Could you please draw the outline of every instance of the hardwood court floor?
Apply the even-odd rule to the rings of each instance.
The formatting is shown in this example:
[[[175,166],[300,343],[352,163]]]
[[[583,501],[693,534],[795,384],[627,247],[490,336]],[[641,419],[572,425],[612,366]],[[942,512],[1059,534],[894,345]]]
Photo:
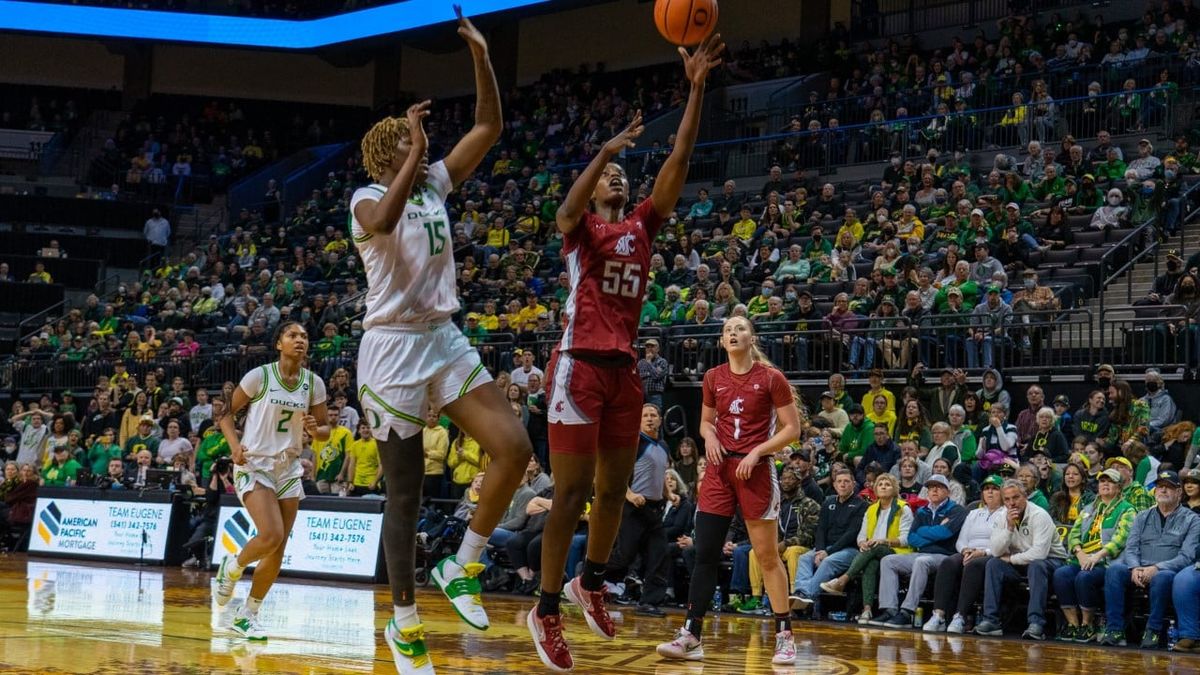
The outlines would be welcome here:
[[[394,673],[389,650],[379,639],[379,630],[391,612],[385,586],[281,579],[265,602],[260,617],[271,639],[259,648],[223,630],[229,619],[210,604],[208,572],[0,556],[0,673],[102,673],[128,675],[144,673]],[[970,637],[956,637],[818,623],[796,623],[799,663],[790,669],[770,665],[773,642],[768,621],[725,614],[711,621],[705,637],[708,659],[701,664],[660,662],[653,649],[681,622],[678,614],[659,620],[622,613],[617,641],[605,642],[590,635],[577,611],[569,608],[566,619],[579,673],[690,675],[790,673],[947,673],[1051,673],[1062,675],[1109,673],[1200,673],[1200,657]],[[486,598],[493,626],[483,635],[464,626],[436,591],[421,590],[419,602],[439,674],[547,673],[533,651],[522,618],[533,600],[500,595]],[[243,581],[229,608],[239,605],[249,587]]]

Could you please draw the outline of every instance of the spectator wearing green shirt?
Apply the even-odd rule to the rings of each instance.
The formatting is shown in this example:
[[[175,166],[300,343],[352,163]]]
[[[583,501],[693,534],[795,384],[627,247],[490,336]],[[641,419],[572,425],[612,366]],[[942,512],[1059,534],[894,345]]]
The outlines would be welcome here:
[[[203,434],[200,442],[197,448],[195,460],[195,469],[198,480],[202,483],[210,478],[213,465],[218,458],[231,456],[231,450],[224,435],[216,425],[211,425]]]
[[[466,315],[465,325],[462,330],[464,336],[468,338],[469,343],[473,346],[478,346],[482,341],[486,340],[488,333],[487,329],[479,325],[479,313],[471,312]]]
[[[1057,166],[1053,164],[1048,164],[1045,168],[1045,174],[1043,179],[1035,184],[1033,190],[1034,196],[1040,201],[1045,201],[1052,197],[1058,199],[1062,198],[1066,196],[1066,183],[1063,177],[1059,176],[1057,170]]]
[[[67,446],[58,446],[54,451],[52,462],[42,471],[41,486],[64,486],[73,485],[79,472],[82,467],[78,462],[71,458]]]
[[[862,456],[865,452],[867,447],[873,443],[874,423],[865,417],[862,406],[853,402],[845,408],[849,418],[849,424],[843,429],[839,445],[839,451],[847,460]]]
[[[1116,148],[1110,148],[1107,153],[1106,161],[1097,164],[1095,168],[1095,175],[1107,180],[1123,180],[1128,165],[1121,158]]]
[[[122,459],[122,452],[120,446],[114,443],[114,430],[110,427],[104,429],[96,441],[87,452],[87,460],[90,465],[92,473],[97,476],[106,474],[108,463],[111,459]]]
[[[831,255],[833,250],[831,241],[825,238],[822,225],[812,225],[811,232],[811,240],[805,245],[803,253],[804,257],[811,263],[820,261],[822,257]]]
[[[153,435],[155,423],[153,418],[148,415],[141,418],[138,423],[138,431],[126,441],[124,449],[125,461],[134,462],[138,453],[143,450],[149,451],[153,459],[157,457],[159,444],[159,439]]]

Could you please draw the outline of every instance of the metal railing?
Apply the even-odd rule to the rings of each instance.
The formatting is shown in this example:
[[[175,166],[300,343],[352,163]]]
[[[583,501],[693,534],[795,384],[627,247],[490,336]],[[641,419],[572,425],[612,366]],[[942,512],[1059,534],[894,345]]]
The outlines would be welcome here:
[[[1011,0],[974,0],[970,2],[960,2],[955,0],[857,0],[852,5],[852,23],[857,30],[873,37],[885,37],[919,33],[935,29],[957,27],[972,28],[981,22],[1002,18],[1013,12]],[[1028,0],[1024,3],[1026,15],[1056,8],[1080,4],[1072,0]]]
[[[1098,353],[1099,362],[1110,363],[1119,370],[1130,372],[1141,372],[1153,366],[1166,374],[1197,366],[1197,349],[1200,345],[1197,332],[1200,328],[1195,325],[1172,330],[1171,325],[1184,321],[1185,306],[1177,305],[1121,305],[1107,308],[1099,328],[1101,332],[1101,346]]]
[[[40,330],[41,326],[50,319],[61,314],[66,307],[66,301],[62,300],[36,313],[24,317],[18,322],[16,330],[16,339],[18,343],[23,342],[36,331]],[[32,330],[29,326],[33,326]]]

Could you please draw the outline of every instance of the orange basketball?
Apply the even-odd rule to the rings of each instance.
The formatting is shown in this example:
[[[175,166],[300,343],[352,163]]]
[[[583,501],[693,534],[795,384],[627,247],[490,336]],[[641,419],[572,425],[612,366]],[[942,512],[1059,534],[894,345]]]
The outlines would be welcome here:
[[[698,44],[710,35],[715,28],[718,16],[717,0],[656,0],[654,12],[655,24],[661,35],[674,45],[691,46]]]

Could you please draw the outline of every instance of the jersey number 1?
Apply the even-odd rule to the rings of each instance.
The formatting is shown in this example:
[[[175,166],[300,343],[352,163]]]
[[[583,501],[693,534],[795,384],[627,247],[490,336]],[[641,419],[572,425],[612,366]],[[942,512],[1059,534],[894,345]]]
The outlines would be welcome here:
[[[431,257],[441,254],[445,247],[447,240],[445,232],[446,222],[440,221],[426,221],[424,224],[428,237]]]
[[[601,289],[603,293],[632,298],[639,298],[641,269],[641,265],[636,263],[628,263],[610,260],[605,262]]]

